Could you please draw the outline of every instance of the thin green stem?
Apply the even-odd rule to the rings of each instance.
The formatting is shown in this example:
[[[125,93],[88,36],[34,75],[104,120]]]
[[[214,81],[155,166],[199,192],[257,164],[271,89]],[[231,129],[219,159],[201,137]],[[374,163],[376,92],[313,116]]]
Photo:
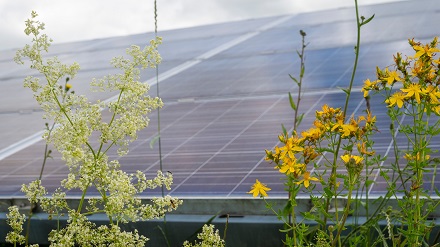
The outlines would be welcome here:
[[[268,203],[266,199],[263,196],[263,199],[265,203],[268,207],[274,214],[278,216],[279,214],[278,212],[273,209],[272,205]],[[286,226],[291,227],[293,227],[282,217],[280,217],[280,219]]]
[[[157,115],[158,119],[157,124],[158,137],[159,155],[159,167],[160,171],[163,171],[162,149],[161,142],[161,137],[160,112],[160,108],[157,108]],[[157,10],[157,1],[155,0],[154,3],[154,18],[155,32],[155,36],[157,39],[158,29],[158,20],[157,15],[158,17]],[[159,82],[159,66],[157,63],[155,69],[156,75],[156,94],[158,98],[160,97]],[[163,185],[161,187],[161,192],[163,198],[165,195],[165,189]]]
[[[406,191],[406,183],[404,183],[403,172],[400,167],[399,160],[397,157],[399,157],[399,150],[396,138],[397,136],[398,130],[400,129],[401,121],[402,123],[406,115],[402,116],[400,123],[399,121],[397,121],[399,125],[397,129],[394,129],[394,124],[392,124],[390,129],[392,138],[393,147],[394,157],[396,157],[395,162],[395,167],[397,168],[398,176],[398,178],[394,179],[393,177],[393,181],[397,181],[397,179],[400,179],[401,183],[401,184]],[[396,120],[392,119],[393,122]],[[396,169],[393,169],[394,172]]]
[[[31,222],[31,219],[33,215],[33,211],[37,205],[35,204],[37,203],[31,203],[30,209],[28,215],[28,219],[26,231],[25,240],[25,245],[28,246],[29,244],[29,238]],[[39,180],[41,181],[42,179],[43,174],[46,162],[47,162],[47,158],[50,157],[51,150],[48,150],[49,145],[46,142],[44,151],[43,160],[38,179]],[[49,129],[48,124],[47,122],[46,125],[46,130],[48,130],[48,139],[49,139],[53,130],[54,129],[57,122],[57,117],[52,124],[52,125]],[[63,96],[62,100],[64,102],[67,96],[68,90],[65,90]],[[66,83],[67,85],[68,78],[66,79]]]
[[[414,234],[414,244],[418,243],[418,238],[417,234],[419,231],[419,215],[420,211],[419,198],[419,194],[420,190],[419,187],[420,163],[418,157],[417,157],[420,151],[419,147],[419,143],[420,141],[418,138],[418,121],[419,117],[418,110],[420,106],[421,105],[417,105],[415,112],[413,112],[413,132],[414,142],[416,146],[413,147],[414,151],[418,151],[415,157],[415,162],[414,167],[412,167],[413,171],[415,168],[415,178],[413,178],[413,183],[411,187],[411,190],[415,190],[415,201],[413,205],[414,207],[415,205],[415,211],[412,216],[414,221],[408,224],[413,226],[410,228],[417,228],[412,231],[411,235]],[[409,192],[412,194],[413,191]],[[414,105],[413,108],[414,110]]]
[[[292,220],[292,224],[291,222],[292,228],[293,242],[296,246],[297,242],[297,238],[296,229],[297,224],[296,221],[295,208],[296,207],[292,206],[291,215],[291,217],[289,217],[289,223],[291,218]],[[291,200],[294,199],[293,200],[295,199],[293,197],[292,199],[289,200]],[[289,201],[290,205],[292,203]]]
[[[348,88],[345,92],[346,92],[346,98],[343,110],[343,120],[345,123],[347,108],[348,110],[348,104],[350,99],[352,87],[354,83],[354,79],[356,74],[359,57],[360,46],[361,34],[361,28],[362,24],[360,21],[359,13],[358,4],[357,0],[355,0],[356,23],[357,25],[357,37],[355,49],[355,58],[352,72],[351,77]],[[337,162],[342,141],[342,135],[340,135],[337,143],[337,147],[334,154],[334,159],[332,165],[332,170],[330,176],[330,185],[333,189],[334,195],[335,198],[337,195],[337,188],[336,184],[337,184],[336,178]],[[326,213],[328,213],[330,206],[331,198],[327,198],[326,203]],[[327,223],[327,218],[325,215],[324,220],[324,227]],[[337,209],[336,211],[336,218],[337,216]]]
[[[105,192],[102,194],[102,195],[104,203],[107,203],[107,196]],[[113,224],[113,220],[111,215],[108,215],[109,220],[110,224]]]
[[[161,134],[161,122],[160,113],[160,109],[158,106],[157,111],[157,122],[158,140],[159,164],[159,169],[162,173],[163,171],[163,159],[162,155]],[[155,29],[154,31],[156,39],[158,36],[158,14],[157,10],[158,8],[157,4],[157,0],[154,0],[154,23]],[[156,76],[156,94],[158,98],[160,97],[159,82],[159,64],[156,64],[155,70]],[[166,213],[163,218],[164,228],[165,229],[164,234],[167,232],[166,225],[167,222],[166,217]],[[165,189],[164,185],[161,185],[161,193],[162,197],[165,197]],[[167,239],[167,245],[170,246],[170,244]]]
[[[119,93],[117,101],[116,106],[113,112],[112,117],[108,125],[110,127],[115,119],[117,114],[118,106],[123,94],[124,89],[123,87]],[[101,141],[99,148],[97,152],[98,156],[101,154],[101,151],[103,147],[104,143],[102,142]],[[115,141],[112,141],[112,142],[106,149],[102,154],[102,155],[106,153],[115,143]]]
[[[343,113],[344,119],[345,120],[348,107],[349,100],[351,95],[352,88],[354,81],[357,69],[358,62],[359,58],[360,47],[361,33],[361,24],[359,14],[358,5],[357,0],[355,0],[356,21],[357,25],[357,39],[355,49],[355,58],[353,68],[349,85],[347,92]]]
[[[381,200],[378,206],[371,216],[371,217],[367,219],[367,221],[362,225],[366,225],[368,226],[375,218],[381,212],[382,208],[386,205],[389,200],[389,198],[383,198],[385,199]],[[361,230],[362,230],[362,226],[358,226],[345,237],[343,243],[342,241],[342,246],[346,246],[345,244],[348,239],[357,232]]]
[[[300,59],[300,70],[299,81],[291,76],[292,79],[296,82],[298,86],[298,90],[296,103],[294,109],[294,120],[293,133],[297,134],[296,133],[299,124],[301,120],[298,116],[301,99],[302,87],[302,83],[305,71],[305,49],[307,45],[305,43],[305,39],[306,33],[302,30],[300,30],[300,34],[302,38],[301,52],[297,52]],[[292,193],[294,189],[290,177],[289,178],[289,184],[290,184],[288,192],[288,203],[292,208],[289,213],[288,218],[289,225],[295,226],[296,224],[295,208],[291,202],[295,200],[296,194]],[[292,231],[290,233],[293,238],[295,244],[296,242],[296,232],[295,227],[292,227]],[[290,98],[290,93],[289,96]]]
[[[300,58],[300,74],[298,84],[298,91],[297,98],[296,107],[294,118],[294,127],[293,129],[296,133],[299,122],[298,115],[301,98],[302,88],[302,83],[305,71],[305,49],[307,45],[305,43],[305,38],[306,34],[305,32],[301,30],[300,33],[302,37],[302,45],[301,52],[298,54]]]
[[[84,190],[81,197],[77,210],[78,213],[81,213],[83,207],[84,199],[85,201],[85,196],[87,193],[87,191],[90,185],[90,183],[89,183]]]
[[[223,237],[224,242],[226,240],[227,232],[229,221],[229,214],[227,214],[225,227]]]
[[[341,241],[340,236],[344,227],[346,221],[350,210],[351,199],[354,185],[353,185],[350,177],[350,182],[347,200],[347,204],[345,208],[343,216],[340,224],[338,224],[338,230],[336,235],[332,243],[332,246],[336,246],[336,243],[339,242],[341,246]]]

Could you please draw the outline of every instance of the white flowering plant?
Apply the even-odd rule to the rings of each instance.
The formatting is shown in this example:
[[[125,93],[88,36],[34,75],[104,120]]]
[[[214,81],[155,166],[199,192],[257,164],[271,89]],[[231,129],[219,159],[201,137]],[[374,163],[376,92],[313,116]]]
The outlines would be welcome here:
[[[49,195],[39,179],[23,186],[22,190],[32,204],[39,204],[42,210],[54,217],[62,212],[68,212],[68,221],[65,227],[52,230],[48,239],[52,246],[88,246],[92,243],[97,246],[144,246],[148,239],[144,236],[139,235],[137,231],[125,232],[119,226],[124,223],[160,218],[166,213],[176,209],[183,202],[177,198],[167,196],[152,199],[150,204],[143,204],[138,195],[146,190],[163,186],[169,190],[173,180],[172,174],[158,171],[156,178],[148,179],[144,173],[139,171],[134,174],[129,174],[123,171],[118,159],[111,160],[108,155],[109,150],[116,149],[120,158],[128,153],[128,144],[137,139],[137,132],[147,127],[149,122],[148,113],[163,105],[161,99],[148,96],[149,85],[140,82],[140,69],[154,68],[162,60],[156,48],[162,42],[160,37],[153,40],[143,50],[138,46],[132,46],[125,52],[132,58],[116,57],[110,63],[123,72],[106,76],[101,79],[93,79],[91,85],[96,92],[116,92],[117,100],[109,102],[99,101],[92,103],[84,96],[69,92],[72,84],[59,82],[67,78],[73,79],[80,68],[79,64],[75,63],[68,65],[64,64],[56,57],[47,58],[42,55],[47,53],[52,41],[47,35],[42,33],[45,27],[43,23],[37,20],[37,13],[33,11],[26,23],[25,33],[33,38],[31,44],[18,51],[14,60],[20,64],[30,62],[30,67],[43,75],[43,81],[38,77],[28,76],[24,81],[24,86],[31,89],[37,102],[45,112],[44,118],[55,123],[53,129],[48,129],[42,137],[60,153],[69,170],[67,178],[61,181],[61,187]],[[8,222],[13,224],[13,232],[8,235],[11,243],[22,245],[21,228],[17,226],[23,224],[24,220],[15,207],[11,207]],[[81,190],[82,194],[78,208],[71,208],[66,201],[66,190]],[[104,212],[109,220],[109,225],[98,227],[87,219],[87,215]],[[87,192],[92,188],[99,192],[101,197],[86,199]],[[105,110],[110,116],[103,116]]]
[[[197,237],[200,241],[193,244],[188,241],[183,242],[183,247],[224,247],[225,245],[225,241],[220,237],[219,230],[215,230],[214,225],[209,225],[205,224],[202,228],[202,232],[197,235]]]

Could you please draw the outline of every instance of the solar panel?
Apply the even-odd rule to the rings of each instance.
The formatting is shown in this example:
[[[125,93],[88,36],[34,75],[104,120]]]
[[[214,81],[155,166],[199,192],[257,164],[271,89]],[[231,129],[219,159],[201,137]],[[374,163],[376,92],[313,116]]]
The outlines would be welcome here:
[[[272,188],[271,197],[286,197],[281,174],[264,160],[265,154],[264,150],[273,148],[281,131],[281,125],[292,126],[293,112],[290,108],[287,92],[295,92],[296,88],[287,74],[298,75],[299,62],[295,50],[300,48],[299,29],[305,30],[310,43],[306,51],[306,74],[304,80],[304,96],[300,110],[306,114],[299,129],[308,129],[313,122],[315,112],[325,103],[338,108],[344,104],[345,94],[337,87],[346,87],[349,81],[354,57],[355,29],[353,8],[341,9],[220,24],[161,32],[165,43],[159,48],[164,62],[159,66],[160,94],[165,104],[161,112],[161,138],[164,170],[172,172],[174,176],[174,184],[170,194],[181,197],[247,198],[251,195],[245,194],[258,177]],[[21,184],[30,182],[38,177],[43,157],[44,143],[40,141],[38,132],[44,127],[40,111],[32,100],[30,92],[22,89],[22,79],[35,72],[12,63],[13,51],[1,51],[0,56],[0,113],[2,117],[0,139],[0,197],[7,198],[24,196],[20,191]],[[408,1],[361,7],[361,14],[370,15],[376,12],[376,18],[363,29],[359,68],[355,82],[355,90],[348,110],[349,114],[360,114],[365,107],[363,96],[359,91],[364,79],[374,78],[376,65],[382,67],[392,64],[392,55],[399,51],[412,54],[406,40],[413,37],[423,41],[430,40],[436,33],[440,8],[435,0],[425,0],[422,5],[419,1]],[[66,62],[78,61],[83,68],[73,82],[76,93],[86,94],[91,100],[107,99],[113,96],[108,94],[90,94],[88,84],[92,77],[99,77],[114,71],[107,63],[111,57],[123,54],[125,48],[132,44],[142,45],[148,39],[154,37],[152,33],[55,45],[52,52]],[[150,126],[139,134],[139,139],[131,144],[130,154],[120,160],[124,171],[131,172],[142,170],[151,178],[159,168],[158,148],[156,143],[151,149],[150,142],[157,134],[157,116],[152,112]],[[389,154],[391,137],[385,113],[386,109],[380,100],[374,100],[371,107],[378,120],[380,134],[374,136],[376,151],[382,155]],[[53,154],[54,158],[47,162],[42,183],[51,191],[58,187],[60,180],[66,178],[67,170],[58,154]],[[376,195],[387,193],[385,182],[377,175],[376,182],[369,192]],[[152,85],[151,94],[156,94],[154,71],[148,71],[142,74]],[[427,175],[436,186],[440,184],[434,172]],[[161,191],[147,191],[143,196],[161,196]],[[68,196],[80,196],[79,192],[69,191]],[[435,140],[433,146],[440,146],[440,140]],[[98,195],[92,190],[89,195]],[[115,153],[110,158],[117,158]]]

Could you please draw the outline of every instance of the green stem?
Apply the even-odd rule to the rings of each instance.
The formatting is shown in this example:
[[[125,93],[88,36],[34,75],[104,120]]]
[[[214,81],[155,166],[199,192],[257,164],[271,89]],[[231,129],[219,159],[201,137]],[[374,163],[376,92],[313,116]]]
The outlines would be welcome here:
[[[33,215],[33,211],[36,206],[37,206],[36,203],[31,203],[30,209],[28,215],[28,220],[26,230],[25,241],[25,245],[28,246],[29,244],[29,238],[31,222],[31,219]],[[50,150],[48,150],[48,145],[46,142],[44,153],[42,165],[38,179],[39,180],[41,181],[42,179],[43,174],[45,166],[47,159],[50,155]],[[55,120],[51,127],[49,129],[48,126],[47,122],[46,124],[46,128],[48,131],[48,138],[50,138],[50,136],[57,122],[55,118]],[[63,96],[63,103],[67,95],[67,93],[66,92]]]
[[[426,122],[426,126],[421,126],[420,124],[423,118],[424,112],[423,104],[417,104],[417,125],[415,122],[415,127],[417,127],[417,130],[415,130],[415,143],[417,144],[417,148],[419,157],[416,156],[416,187],[417,185],[416,192],[416,197],[415,201],[416,209],[415,221],[414,223],[417,227],[416,231],[417,235],[417,245],[419,242],[419,235],[424,236],[421,228],[423,223],[421,216],[422,212],[421,197],[421,188],[423,184],[423,166],[425,162],[425,154],[426,134],[425,130],[429,128],[428,119]],[[419,137],[418,133],[419,130],[423,130]]]
[[[305,49],[307,45],[305,43],[305,37],[306,33],[305,32],[301,30],[300,33],[302,37],[302,47],[300,55],[299,53],[300,61],[300,75],[298,85],[298,93],[297,97],[296,108],[294,118],[294,131],[296,132],[298,125],[298,117],[299,107],[301,99],[302,85],[302,81],[304,76],[305,70],[305,59],[304,55],[305,53]]]
[[[378,206],[371,216],[371,217],[367,219],[367,221],[362,225],[365,226],[369,226],[372,221],[375,220],[375,219],[379,213],[381,213],[382,208],[388,203],[389,199],[389,197],[385,198],[383,198],[380,202]],[[362,226],[358,226],[345,237],[343,243],[342,241],[342,246],[346,246],[345,244],[350,238],[353,235],[359,231],[362,230]]]
[[[343,115],[343,120],[345,123],[346,116],[346,112],[348,108],[348,105],[355,76],[357,68],[359,57],[360,45],[361,25],[359,15],[358,5],[357,0],[355,0],[356,21],[357,27],[357,39],[355,49],[355,58],[353,68],[349,85],[346,91],[346,98],[344,106]],[[332,165],[332,170],[330,176],[330,186],[333,186],[334,191],[334,198],[337,194],[336,178],[337,162],[342,141],[342,136],[340,135],[337,143],[337,147],[334,154],[334,159]],[[329,211],[331,198],[327,198],[326,203],[326,214]],[[327,218],[325,215],[324,220],[324,227],[327,223]],[[336,212],[337,215],[337,209]]]
[[[107,202],[107,196],[105,192],[105,191],[102,193],[101,194],[105,205]],[[108,215],[108,217],[111,225],[112,223],[113,225],[113,220],[111,215]]]
[[[116,117],[117,112],[119,103],[121,99],[124,89],[123,87],[119,93],[117,101],[116,106],[112,115],[112,117],[108,125],[109,127],[111,126],[113,122]],[[99,148],[97,152],[98,156],[101,154],[101,151],[103,147],[104,144],[105,143],[101,142]],[[103,153],[104,154],[112,147],[115,142],[114,140],[107,148]]]
[[[413,112],[413,124],[414,122],[413,131],[414,141],[415,145],[413,148],[417,153],[416,152],[415,163],[415,167],[413,167],[413,169],[415,168],[415,178],[413,177],[413,183],[411,187],[411,190],[415,190],[415,201],[413,206],[415,206],[415,212],[413,212],[413,222],[408,223],[413,226],[411,227],[413,231],[409,233],[414,237],[413,242],[414,240],[414,244],[418,243],[418,239],[417,234],[419,231],[419,214],[420,208],[418,204],[419,202],[419,175],[420,171],[419,166],[420,162],[417,156],[418,155],[420,150],[419,145],[420,140],[418,140],[418,131],[417,129],[418,125],[417,120],[418,122],[418,110],[419,106],[415,107],[417,108],[416,112]],[[417,187],[412,187],[415,186]]]
[[[296,221],[295,208],[296,207],[292,206],[291,215],[292,216],[288,218],[290,219],[291,217],[292,221],[292,228],[293,242],[295,246],[297,243],[296,225],[297,227]],[[294,200],[294,198],[289,199],[292,200]],[[292,204],[290,200],[289,202],[291,204]]]
[[[338,226],[338,231],[332,243],[332,246],[336,246],[337,241],[338,242],[341,243],[340,237],[341,233],[344,228],[345,223],[347,219],[350,209],[351,200],[353,188],[354,185],[352,184],[353,180],[352,182],[350,177],[350,182],[347,200],[347,204],[341,222]]]
[[[82,194],[77,210],[78,213],[82,213],[81,212],[83,206],[83,203],[85,199],[85,196],[90,185],[90,184],[87,186],[86,187]]]
[[[393,116],[392,122],[397,121],[397,123],[399,123],[398,129],[395,130],[394,128],[394,124],[391,125],[390,131],[392,135],[394,157],[399,157],[399,150],[396,138],[398,131],[401,125],[401,122],[403,122],[405,116],[406,115],[402,116],[401,121],[398,121]],[[401,168],[400,169],[399,159],[396,159],[395,164],[396,168],[397,168],[398,176],[395,180],[393,176],[393,181],[398,181],[396,180],[400,179],[400,183],[403,187],[404,190],[406,190],[406,184],[403,177],[403,172]],[[395,169],[393,169],[393,173],[395,170]],[[394,184],[396,183],[394,182],[393,182]]]
[[[296,104],[294,110],[294,121],[293,132],[296,134],[297,129],[301,119],[298,119],[299,108],[301,99],[302,83],[305,71],[305,49],[307,45],[305,43],[305,39],[306,33],[302,30],[300,30],[300,34],[302,37],[302,41],[301,52],[297,52],[300,59],[300,70],[299,81],[291,76],[292,79],[297,83],[298,87],[298,91]],[[291,206],[293,201],[295,200],[296,194],[292,193],[293,189],[294,190],[291,177],[289,177],[288,203],[292,208],[288,216],[288,225],[296,226],[295,207]],[[295,244],[296,242],[296,232],[293,226],[291,233]],[[290,93],[289,96],[290,98]]]
[[[355,50],[355,58],[353,68],[349,85],[346,98],[343,113],[344,119],[345,121],[349,101],[355,76],[356,74],[359,57],[361,34],[361,25],[359,15],[358,5],[357,0],[355,0],[356,21],[357,23],[357,38]]]

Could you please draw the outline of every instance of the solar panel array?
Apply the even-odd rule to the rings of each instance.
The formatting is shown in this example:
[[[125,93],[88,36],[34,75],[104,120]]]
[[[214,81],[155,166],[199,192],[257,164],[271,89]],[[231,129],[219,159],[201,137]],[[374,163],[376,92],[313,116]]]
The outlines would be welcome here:
[[[235,198],[250,197],[246,193],[258,177],[272,188],[271,197],[285,197],[280,173],[264,160],[266,149],[272,149],[277,143],[282,124],[292,127],[293,115],[287,93],[298,90],[288,75],[298,75],[299,61],[295,51],[301,47],[300,28],[307,33],[306,70],[304,81],[305,94],[300,109],[306,115],[299,129],[307,129],[313,123],[315,111],[320,109],[324,103],[337,108],[344,104],[345,94],[337,87],[346,87],[350,79],[354,58],[354,46],[356,37],[355,14],[353,7],[334,10],[265,18],[160,32],[165,42],[159,49],[164,61],[159,67],[160,96],[165,104],[160,113],[162,153],[164,170],[172,172],[175,180],[170,194],[182,197],[208,197]],[[20,186],[37,178],[40,171],[45,143],[39,139],[44,123],[41,119],[42,113],[31,99],[31,93],[21,87],[25,75],[35,75],[33,71],[12,62],[14,51],[1,51],[0,56],[0,113],[2,117],[0,139],[0,197],[21,197]],[[376,66],[383,67],[392,64],[392,55],[399,51],[408,54],[412,53],[406,39],[413,37],[426,43],[439,33],[437,25],[440,21],[440,8],[435,0],[418,1],[407,1],[360,7],[360,12],[367,17],[376,14],[374,20],[362,29],[362,42],[358,72],[356,76],[355,87],[348,113],[359,114],[365,108],[362,95],[358,90],[366,78],[374,78]],[[107,99],[114,95],[90,93],[88,83],[93,77],[99,77],[114,72],[107,62],[114,56],[122,55],[125,48],[132,44],[144,45],[155,34],[150,33],[137,35],[54,45],[51,49],[51,55],[56,55],[64,62],[78,61],[83,69],[72,82],[76,93],[85,94],[92,100]],[[157,134],[157,114],[152,112],[150,126],[139,134],[139,139],[132,144],[129,155],[119,160],[126,172],[144,171],[151,178],[159,168],[158,144],[150,148],[150,142]],[[378,120],[380,134],[374,137],[376,151],[385,156],[390,150],[390,138],[385,106],[375,99],[371,107]],[[47,162],[42,183],[50,190],[54,190],[66,176],[67,168],[55,153],[53,158]],[[379,177],[369,193],[376,194],[386,193],[386,183]],[[152,84],[151,95],[156,93],[155,71],[151,70],[141,75]],[[155,190],[143,196],[158,196],[162,192]],[[436,187],[440,181],[433,172],[432,178]],[[78,192],[70,191],[69,196],[79,196]],[[440,140],[434,140],[433,146],[439,146]],[[46,29],[50,37],[50,26]]]

